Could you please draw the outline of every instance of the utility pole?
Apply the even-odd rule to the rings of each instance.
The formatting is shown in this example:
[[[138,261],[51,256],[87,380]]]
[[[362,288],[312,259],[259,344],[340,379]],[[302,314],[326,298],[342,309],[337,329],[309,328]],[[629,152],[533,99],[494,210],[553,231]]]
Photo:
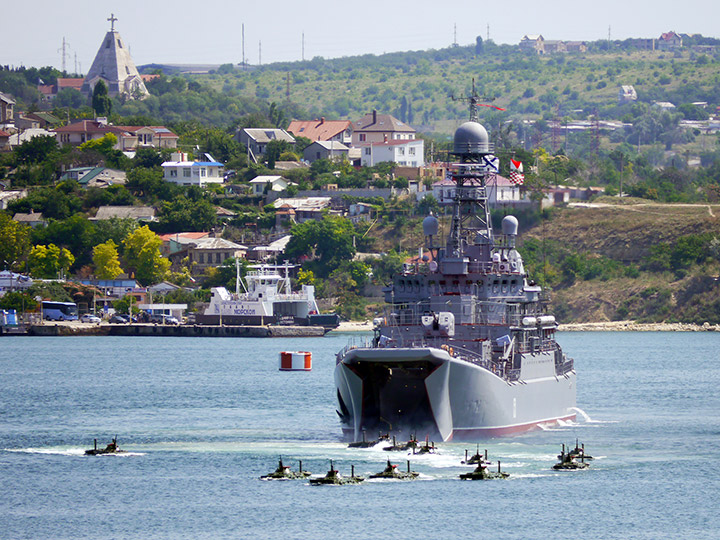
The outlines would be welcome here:
[[[304,53],[305,51],[305,47],[304,32],[302,32],[302,54],[301,58],[303,62],[305,59]]]
[[[241,30],[242,38],[242,70],[244,71],[246,67],[245,56],[245,43],[244,26],[244,22],[241,27],[242,31]]]
[[[454,27],[454,34],[453,43],[453,47],[457,47],[458,46],[457,39],[457,25],[455,22]]]
[[[487,41],[491,40],[490,39],[490,34],[489,23],[487,23]]]
[[[258,65],[262,65],[262,50],[261,41],[259,41],[259,56]]]

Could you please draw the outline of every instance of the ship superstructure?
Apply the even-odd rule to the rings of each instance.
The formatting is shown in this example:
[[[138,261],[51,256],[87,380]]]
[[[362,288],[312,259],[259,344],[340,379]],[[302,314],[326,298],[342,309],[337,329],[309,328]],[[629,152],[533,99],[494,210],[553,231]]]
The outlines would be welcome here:
[[[313,325],[335,328],[339,321],[336,314],[320,315],[313,285],[302,285],[299,291],[291,290],[290,270],[295,267],[287,263],[283,265],[272,265],[264,264],[251,266],[244,279],[248,286],[241,292],[242,281],[237,270],[236,290],[233,294],[223,287],[212,288],[210,303],[203,315],[198,317],[198,322],[207,324],[250,325],[284,324],[291,325]]]
[[[540,287],[528,277],[515,245],[519,223],[513,215],[503,218],[501,235],[493,232],[488,203],[488,188],[499,168],[485,128],[472,117],[455,131],[453,154],[459,159],[450,167],[455,184],[449,232],[444,242],[438,240],[439,220],[430,215],[422,222],[426,241],[417,263],[406,265],[385,290],[386,314],[375,321],[374,339],[361,347],[351,344],[338,353],[335,374],[339,414],[346,437],[358,441],[364,431],[440,436],[443,440],[472,439],[524,431],[540,425],[575,418],[575,368],[555,340],[556,319],[547,313]]]

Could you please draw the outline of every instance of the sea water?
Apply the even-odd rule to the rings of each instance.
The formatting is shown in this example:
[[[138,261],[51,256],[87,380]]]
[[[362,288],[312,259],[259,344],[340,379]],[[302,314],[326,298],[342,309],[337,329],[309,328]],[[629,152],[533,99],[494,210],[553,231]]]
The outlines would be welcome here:
[[[124,337],[0,338],[0,539],[336,539],[403,538],[464,539],[716,539],[720,537],[720,391],[720,336],[711,333],[561,333],[558,339],[575,362],[578,378],[578,421],[553,428],[479,443],[494,463],[499,460],[510,479],[480,482],[460,481],[458,475],[470,469],[459,462],[478,447],[470,443],[439,443],[436,455],[415,456],[372,449],[349,449],[340,440],[333,375],[336,353],[351,335],[332,333],[323,338],[281,339]],[[314,487],[303,481],[270,482],[258,479],[276,468],[280,455],[286,465],[324,475],[331,459],[342,474],[381,472],[389,456],[403,470],[408,459],[421,477],[415,481],[367,481],[360,485]],[[595,459],[588,470],[557,472],[550,470],[563,443],[573,445],[578,439]],[[314,355],[311,372],[279,372],[279,351],[308,350]],[[92,457],[83,455],[96,438],[101,448],[116,436],[125,454]]]

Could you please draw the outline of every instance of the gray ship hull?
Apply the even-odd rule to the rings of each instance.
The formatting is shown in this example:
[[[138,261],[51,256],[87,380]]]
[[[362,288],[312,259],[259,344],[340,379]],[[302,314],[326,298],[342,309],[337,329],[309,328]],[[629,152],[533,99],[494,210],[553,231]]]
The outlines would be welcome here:
[[[335,369],[335,380],[344,434],[352,440],[360,440],[363,433],[387,432],[422,438],[427,436],[444,440],[472,440],[513,434],[575,418],[576,392],[576,377],[574,369],[562,375],[555,374],[552,354],[541,352],[534,354],[527,353],[523,361],[524,368],[518,380],[510,382],[482,366],[454,357],[443,349],[426,347],[422,348],[352,348],[342,354]]]

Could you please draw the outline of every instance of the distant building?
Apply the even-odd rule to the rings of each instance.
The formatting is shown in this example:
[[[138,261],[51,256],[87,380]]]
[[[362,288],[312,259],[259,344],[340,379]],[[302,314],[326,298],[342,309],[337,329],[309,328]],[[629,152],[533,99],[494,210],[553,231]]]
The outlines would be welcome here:
[[[362,150],[361,162],[362,166],[373,166],[382,162],[394,162],[401,166],[414,167],[420,167],[424,166],[424,141],[421,139],[413,139],[411,140],[389,140],[373,143],[361,143],[357,145]]]
[[[517,204],[530,204],[530,201],[524,189],[519,185],[500,175],[495,175],[494,179],[490,181],[486,184],[486,190],[489,205],[494,206],[503,206]],[[432,184],[433,197],[442,205],[449,205],[453,203],[455,197],[456,185],[455,181],[449,178],[446,178]]]
[[[565,48],[568,53],[583,53],[587,52],[587,46],[586,42],[582,41],[569,41],[565,43]]]
[[[675,108],[675,105],[670,102],[658,101],[654,102],[653,101],[652,107],[658,108],[662,110],[671,110]]]
[[[28,225],[33,228],[40,226],[46,226],[47,222],[44,218],[42,213],[35,213],[32,209],[30,213],[16,213],[13,217],[14,221]]]
[[[176,149],[179,136],[174,133],[166,127],[162,126],[114,126],[123,130],[131,136],[126,138],[123,144],[122,150],[134,150],[141,147],[151,147],[161,149]]]
[[[28,194],[27,190],[20,190],[4,191],[0,190],[0,210],[5,210],[10,202],[15,200],[19,200],[25,198]]]
[[[279,198],[273,202],[276,209],[277,221],[278,226],[283,219],[294,223],[300,223],[311,220],[322,220],[325,212],[330,210],[332,197],[303,197],[301,198]]]
[[[15,101],[7,95],[0,92],[0,125],[5,124],[12,124],[14,116],[14,109]]]
[[[351,144],[352,140],[352,123],[348,120],[338,120],[340,121],[327,120],[323,117],[318,120],[307,121],[293,120],[288,127],[287,131],[296,137],[302,136],[314,141],[335,141],[347,145]]]
[[[530,51],[534,52],[538,54],[544,54],[544,39],[542,35],[537,35],[532,34],[528,35],[524,35],[519,44],[519,48],[524,51]]]
[[[657,41],[657,50],[674,50],[682,48],[682,37],[673,31],[663,33]]]
[[[567,52],[566,46],[564,42],[559,40],[543,40],[543,53],[546,54],[560,53]]]
[[[237,136],[239,142],[245,145],[254,156],[264,155],[268,144],[274,140],[286,141],[291,144],[295,145],[295,139],[286,131],[282,129],[266,128],[246,128],[238,131]]]
[[[173,253],[169,257],[174,268],[178,268],[183,260],[187,258],[193,275],[199,275],[203,274],[206,268],[219,266],[226,260],[230,258],[245,258],[248,247],[221,238],[213,237],[208,237],[197,239],[185,245],[179,250]]]
[[[637,93],[632,85],[621,85],[619,89],[618,97],[619,103],[628,103],[637,100]]]
[[[340,142],[334,141],[317,141],[306,147],[303,153],[303,158],[307,161],[311,163],[319,159],[323,159],[340,160],[344,158],[348,159],[349,148]]]
[[[172,153],[171,160],[162,164],[164,175],[164,180],[186,186],[194,185],[204,187],[209,184],[222,184],[224,181],[224,165],[220,162],[208,160],[206,161],[188,161],[186,153],[180,152]]]
[[[69,169],[60,177],[60,181],[69,180],[75,180],[83,187],[87,188],[92,187],[106,188],[112,185],[124,185],[126,181],[126,172],[105,167],[98,166],[96,167],[81,167]]]
[[[122,219],[133,219],[137,221],[151,222],[156,220],[155,215],[156,213],[154,207],[140,206],[100,206],[95,217],[89,218],[90,221],[95,221],[106,220],[115,218]]]
[[[388,141],[403,140],[414,140],[416,132],[413,128],[390,115],[384,114],[378,114],[375,110],[371,113],[367,114],[352,125],[352,147],[358,147],[370,143],[380,143]]]
[[[9,150],[10,146],[9,142],[11,137],[11,134],[1,129],[0,130],[0,151],[2,151]]]
[[[114,30],[114,24],[117,19],[112,16],[108,19],[111,23],[111,30],[107,32],[90,69],[87,74],[82,85],[82,92],[88,95],[92,94],[97,83],[101,80],[107,85],[109,97],[115,97],[121,95],[128,99],[143,99],[149,95],[144,83],[136,68],[126,44],[122,40],[118,32]]]
[[[256,196],[261,196],[265,193],[266,187],[269,191],[282,192],[290,185],[290,181],[281,176],[267,175],[260,175],[249,182],[252,188],[252,194]]]

